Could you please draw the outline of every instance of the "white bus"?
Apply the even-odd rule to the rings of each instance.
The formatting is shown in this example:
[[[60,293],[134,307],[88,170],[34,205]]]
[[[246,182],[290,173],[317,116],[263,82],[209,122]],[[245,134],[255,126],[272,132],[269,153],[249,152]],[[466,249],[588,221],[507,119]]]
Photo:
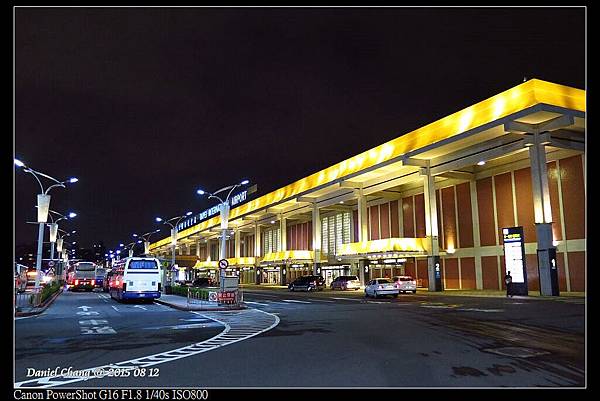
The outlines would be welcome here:
[[[161,285],[161,274],[160,265],[158,259],[149,257],[128,257],[114,262],[111,276],[110,274],[109,290],[111,297],[120,301],[130,299],[155,299],[160,297]]]

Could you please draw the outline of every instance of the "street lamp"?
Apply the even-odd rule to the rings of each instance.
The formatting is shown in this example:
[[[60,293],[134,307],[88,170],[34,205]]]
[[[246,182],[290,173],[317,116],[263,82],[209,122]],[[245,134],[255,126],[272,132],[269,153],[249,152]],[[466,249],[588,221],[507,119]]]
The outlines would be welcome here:
[[[202,195],[209,194],[208,199],[214,198],[220,201],[219,207],[221,222],[221,228],[222,232],[221,237],[219,260],[226,259],[226,242],[228,229],[229,209],[230,211],[229,198],[230,196],[235,189],[249,183],[249,180],[245,179],[239,183],[221,188],[213,193],[207,192],[201,189],[196,190],[197,194]],[[220,269],[220,285],[222,291],[224,286],[225,269]],[[224,193],[229,190],[224,200],[217,195],[220,193]]]
[[[142,238],[144,243],[144,255],[148,255],[149,253],[149,247],[150,243],[149,240],[151,235],[155,233],[162,231],[159,229],[153,231],[145,233],[146,234],[139,235],[135,233],[133,235],[134,238]]]
[[[52,221],[52,223],[48,225],[50,229],[51,256],[50,259],[54,261],[54,249],[55,243],[57,239],[58,227],[58,222],[62,220],[66,220],[71,219],[77,216],[77,213],[71,212],[66,216],[62,215],[62,214],[52,210],[49,210],[50,214],[49,215]],[[56,220],[52,217],[52,213],[61,217]]]
[[[126,245],[125,245],[121,243],[120,246],[125,248],[128,249],[128,255],[129,257],[133,257],[133,250],[136,244],[141,243],[143,242],[140,240],[137,241],[134,241]]]
[[[161,222],[170,226],[171,228],[171,239],[172,253],[171,268],[175,267],[175,255],[177,239],[177,235],[178,231],[177,227],[181,220],[191,215],[192,214],[191,210],[183,215],[173,217],[169,219],[165,220],[160,217],[156,217],[155,220],[157,222]],[[163,274],[163,279],[162,288],[165,288],[165,284],[166,276],[167,275]],[[172,271],[171,280],[171,284],[174,285],[174,275]],[[170,222],[175,221],[177,222],[174,224]]]
[[[60,181],[50,176],[34,170],[18,159],[14,159],[14,164],[18,167],[23,168],[23,171],[32,174],[39,184],[41,191],[37,196],[38,216],[39,229],[38,234],[38,244],[36,264],[36,271],[35,290],[39,289],[40,285],[40,275],[42,255],[44,232],[44,226],[47,221],[50,201],[49,191],[55,187],[61,187],[65,188],[65,184],[78,182],[78,178],[70,178],[64,181]],[[38,176],[41,176],[51,180],[56,183],[44,190],[43,186]]]
[[[64,267],[63,256],[63,246],[64,238],[68,237],[76,232],[76,230],[73,230],[70,232],[57,228],[57,234],[56,242],[57,250],[59,254],[59,261],[61,268],[59,273],[57,269],[57,278],[60,273],[61,277],[65,271]],[[54,258],[53,251],[52,252],[52,259]],[[65,233],[62,236],[61,233]],[[52,247],[55,245],[52,243]]]

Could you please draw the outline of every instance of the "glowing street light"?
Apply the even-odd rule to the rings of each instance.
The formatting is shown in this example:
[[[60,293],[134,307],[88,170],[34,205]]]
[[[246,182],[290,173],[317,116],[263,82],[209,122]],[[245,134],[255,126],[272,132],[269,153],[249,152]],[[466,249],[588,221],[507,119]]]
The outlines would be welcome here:
[[[36,271],[35,290],[39,289],[40,285],[40,276],[44,234],[44,226],[47,221],[51,196],[47,193],[54,187],[61,187],[65,188],[67,183],[74,183],[78,181],[78,179],[73,177],[64,181],[60,181],[50,176],[35,170],[29,167],[23,162],[21,160],[14,158],[14,163],[17,167],[22,168],[24,172],[32,174],[40,186],[40,192],[37,196],[38,222],[39,223],[38,238],[38,244],[36,264]],[[55,183],[44,190],[41,180],[38,176],[46,178]]]
[[[177,227],[181,220],[193,214],[189,211],[182,215],[173,217],[165,220],[160,217],[156,217],[155,220],[157,222],[161,222],[171,227],[171,239],[172,253],[171,268],[175,267],[175,256],[177,240],[177,235],[178,231]],[[163,274],[162,279],[163,282],[161,287],[164,289],[166,284],[166,274]],[[171,284],[174,285],[174,275],[175,274],[171,273]],[[173,225],[172,221],[176,221]]]
[[[229,198],[236,188],[249,184],[249,180],[245,179],[239,183],[222,188],[212,193],[199,189],[195,192],[200,195],[209,194],[208,199],[214,198],[220,201],[219,207],[221,222],[221,228],[222,232],[221,235],[220,254],[219,259],[226,259],[226,244],[228,229],[229,209],[230,211]],[[224,286],[225,269],[220,269],[220,283],[221,291],[223,290]],[[229,191],[224,199],[218,196],[218,193]]]

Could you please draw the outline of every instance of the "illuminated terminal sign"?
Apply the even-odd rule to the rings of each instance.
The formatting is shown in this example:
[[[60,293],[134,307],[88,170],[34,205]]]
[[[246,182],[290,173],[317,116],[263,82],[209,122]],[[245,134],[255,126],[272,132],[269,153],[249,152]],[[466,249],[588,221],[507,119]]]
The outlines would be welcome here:
[[[215,215],[219,214],[220,209],[220,205],[215,205],[210,208],[203,211],[187,219],[183,222],[178,225],[178,229],[181,230],[201,222]],[[236,194],[232,196],[229,200],[230,207],[233,207],[246,201],[248,197],[248,195],[256,191],[256,184],[254,186],[248,189]]]
[[[523,231],[523,227],[518,227],[502,228],[503,236],[505,263],[505,273],[510,272],[512,279],[514,294],[517,295],[528,295],[527,284],[527,276],[525,258],[525,245]]]

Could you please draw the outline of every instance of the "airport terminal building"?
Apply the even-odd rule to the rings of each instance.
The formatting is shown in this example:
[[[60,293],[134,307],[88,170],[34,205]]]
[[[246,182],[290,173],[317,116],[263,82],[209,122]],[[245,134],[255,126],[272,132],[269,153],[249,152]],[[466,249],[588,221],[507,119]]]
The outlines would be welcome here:
[[[242,283],[287,284],[296,277],[309,274],[321,274],[329,284],[336,276],[358,275],[363,284],[372,278],[412,275],[421,286],[433,291],[444,289],[502,289],[509,252],[512,267],[511,275],[529,290],[551,295],[554,286],[563,291],[586,291],[586,196],[585,126],[586,94],[584,90],[533,79],[464,109],[262,196],[254,197],[241,188],[229,211],[227,248],[228,274],[238,274]],[[218,276],[218,267],[221,227],[220,215],[213,210],[194,215],[179,224],[175,242],[170,236],[148,245],[151,254],[169,259],[174,245],[179,267],[195,274]],[[514,239],[521,241],[520,252],[506,246]]]

